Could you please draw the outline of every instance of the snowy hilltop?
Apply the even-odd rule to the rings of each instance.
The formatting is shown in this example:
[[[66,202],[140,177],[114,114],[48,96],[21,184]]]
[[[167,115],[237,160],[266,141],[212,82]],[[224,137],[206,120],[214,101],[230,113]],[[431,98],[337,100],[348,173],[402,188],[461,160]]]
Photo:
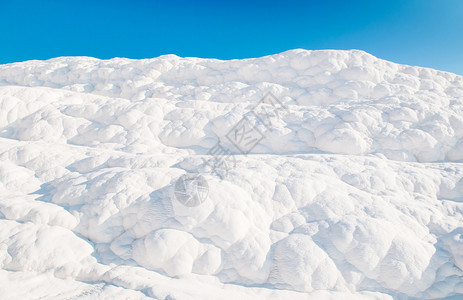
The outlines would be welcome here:
[[[42,61],[30,61],[0,66],[0,299],[238,299],[430,299],[463,297],[463,76],[435,70],[386,62],[362,51],[309,51],[300,49],[260,58],[224,61],[167,55],[152,59],[135,60],[120,58],[102,60],[86,57],[63,57]]]

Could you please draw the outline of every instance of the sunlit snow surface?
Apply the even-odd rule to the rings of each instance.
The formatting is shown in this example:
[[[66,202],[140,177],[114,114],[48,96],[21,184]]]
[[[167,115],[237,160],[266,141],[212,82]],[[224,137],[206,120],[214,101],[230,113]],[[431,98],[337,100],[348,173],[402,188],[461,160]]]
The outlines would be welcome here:
[[[0,66],[0,299],[143,299],[147,298],[166,299],[426,299],[463,297],[463,77],[430,69],[400,65],[378,59],[362,51],[315,51],[295,50],[261,58],[226,61],[168,56],[144,60],[115,59],[101,60],[84,57],[69,57],[4,65]],[[241,154],[224,136],[269,91],[289,109],[248,155]],[[200,206],[186,207],[176,200],[174,193],[175,181],[185,173],[200,173],[206,178],[209,189],[207,199]],[[205,157],[218,140],[235,154],[236,164],[225,176],[218,176],[203,166]]]

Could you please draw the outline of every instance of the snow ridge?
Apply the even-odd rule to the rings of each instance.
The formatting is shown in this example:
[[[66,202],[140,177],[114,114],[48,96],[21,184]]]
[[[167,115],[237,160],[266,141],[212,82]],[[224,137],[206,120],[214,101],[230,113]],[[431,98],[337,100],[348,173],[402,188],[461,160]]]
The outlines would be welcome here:
[[[142,60],[69,57],[0,65],[0,254],[1,282],[0,293],[15,299],[28,287],[33,297],[122,297],[167,299],[290,298],[414,299],[433,299],[463,295],[463,76],[431,69],[394,64],[360,51],[310,51],[299,49],[260,58],[227,61],[169,56]],[[224,137],[270,91],[289,110],[268,129],[258,125],[266,137],[245,156]],[[196,207],[187,207],[175,200],[173,188],[177,179],[185,173],[202,173],[209,185],[208,200]],[[219,139],[234,155],[238,163],[224,178],[207,171],[202,162]],[[26,287],[15,289],[20,279],[26,281]]]

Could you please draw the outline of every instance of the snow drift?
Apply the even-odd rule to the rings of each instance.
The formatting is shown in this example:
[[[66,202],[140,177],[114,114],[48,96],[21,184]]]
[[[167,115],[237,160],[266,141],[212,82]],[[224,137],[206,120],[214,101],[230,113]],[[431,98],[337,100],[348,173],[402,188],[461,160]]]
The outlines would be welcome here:
[[[273,298],[292,299],[322,298],[333,299],[430,299],[463,296],[463,76],[430,69],[400,65],[375,58],[362,51],[316,51],[296,50],[254,59],[224,61],[211,59],[183,58],[172,55],[143,60],[67,57],[2,65],[0,71],[0,295],[8,299],[47,297],[57,299],[78,298],[179,299]],[[269,91],[289,110],[268,130],[259,125],[265,137],[248,155],[243,155],[224,136]],[[196,207],[185,207],[175,199],[173,188],[177,179],[185,173],[201,173],[210,186],[207,201]],[[232,152],[237,163],[224,178],[211,172],[202,163],[219,139]]]

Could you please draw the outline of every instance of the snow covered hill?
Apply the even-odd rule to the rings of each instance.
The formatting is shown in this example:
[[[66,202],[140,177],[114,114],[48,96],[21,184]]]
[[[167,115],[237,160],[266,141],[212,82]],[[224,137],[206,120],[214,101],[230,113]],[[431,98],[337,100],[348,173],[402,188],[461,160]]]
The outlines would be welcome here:
[[[318,51],[294,50],[261,58],[225,61],[212,59],[182,58],[172,55],[142,60],[121,59],[101,60],[85,57],[64,57],[43,61],[31,61],[0,66],[0,299],[114,299],[308,299],[430,299],[463,297],[463,77],[450,73],[386,62],[361,51]],[[186,206],[179,197],[178,181],[198,173],[206,184],[204,202]],[[234,162],[218,168],[218,158]]]

